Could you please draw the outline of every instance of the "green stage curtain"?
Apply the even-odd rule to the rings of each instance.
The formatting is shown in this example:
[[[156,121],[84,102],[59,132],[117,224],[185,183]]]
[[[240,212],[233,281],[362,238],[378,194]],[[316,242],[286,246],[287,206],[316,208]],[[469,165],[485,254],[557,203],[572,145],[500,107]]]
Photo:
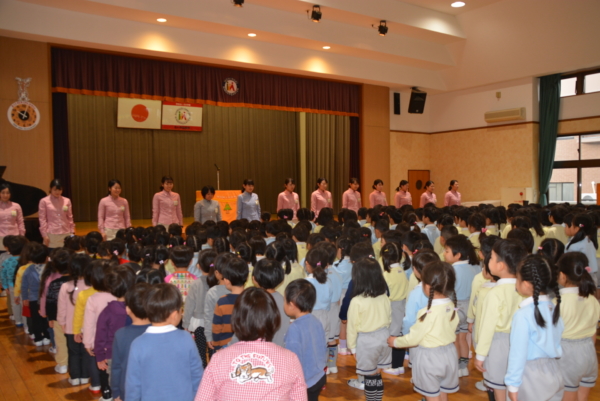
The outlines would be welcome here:
[[[540,200],[541,205],[545,205],[549,202],[546,196],[552,174],[555,155],[557,137],[561,84],[561,74],[556,74],[540,77],[540,94],[539,117],[540,122],[539,129],[539,178]]]

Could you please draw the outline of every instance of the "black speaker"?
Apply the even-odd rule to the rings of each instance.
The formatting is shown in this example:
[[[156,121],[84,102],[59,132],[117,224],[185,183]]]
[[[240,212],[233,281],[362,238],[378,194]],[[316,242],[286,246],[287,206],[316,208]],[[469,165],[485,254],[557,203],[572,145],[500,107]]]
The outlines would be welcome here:
[[[394,104],[394,113],[395,115],[399,115],[401,114],[400,107],[400,95],[399,93],[395,93],[393,94]]]
[[[421,91],[416,88],[412,88],[408,111],[409,113],[418,114],[422,114],[424,110],[425,102],[427,94],[426,92]]]

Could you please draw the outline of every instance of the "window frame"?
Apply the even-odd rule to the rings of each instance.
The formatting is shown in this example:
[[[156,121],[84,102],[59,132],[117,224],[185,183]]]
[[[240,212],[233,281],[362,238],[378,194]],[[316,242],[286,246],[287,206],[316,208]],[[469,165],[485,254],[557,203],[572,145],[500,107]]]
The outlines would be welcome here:
[[[585,76],[600,73],[600,67],[589,70],[586,70],[572,73],[568,73],[561,76],[561,80],[571,78],[576,78],[575,95],[562,96],[561,98],[571,97],[576,96],[585,95],[595,93],[600,93],[600,92],[595,92],[585,93],[584,88]]]

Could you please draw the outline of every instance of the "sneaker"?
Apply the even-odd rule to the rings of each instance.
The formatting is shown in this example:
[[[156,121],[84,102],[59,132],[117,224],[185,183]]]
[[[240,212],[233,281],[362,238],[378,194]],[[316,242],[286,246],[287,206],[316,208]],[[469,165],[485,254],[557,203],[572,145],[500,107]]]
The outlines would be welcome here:
[[[51,346],[48,351],[49,353],[56,354],[57,352],[56,347]]]
[[[408,366],[409,369],[412,369],[412,362],[409,361]]]
[[[479,390],[484,392],[488,391],[488,390],[483,381],[484,380],[476,382],[475,387]]]
[[[17,324],[16,325],[17,328],[22,328],[23,326],[23,324],[21,323],[19,323]]]
[[[42,341],[43,345],[47,345],[51,344],[51,343],[50,339],[44,338]]]
[[[66,374],[68,371],[68,366],[64,365],[58,365],[55,367],[55,371],[60,374]]]
[[[405,355],[404,359],[406,360],[410,360],[410,356],[408,352],[406,352]]]
[[[362,383],[357,379],[351,379],[347,381],[347,384],[351,387],[361,390],[364,390],[364,383]]]
[[[338,369],[337,366],[335,367],[326,367],[326,374],[328,375],[330,374],[334,374],[338,373]]]
[[[93,393],[100,393],[101,389],[101,386],[91,386],[90,384],[89,389],[89,391]]]
[[[83,384],[88,384],[89,382],[89,378],[82,378],[81,380],[80,378],[80,382],[83,386]]]
[[[461,368],[463,369],[459,369],[459,378],[469,376],[469,372],[468,368]]]
[[[383,369],[383,372],[388,374],[397,376],[405,373],[405,371],[404,367],[400,367],[398,368],[393,368]]]
[[[34,334],[29,334],[29,336],[32,340],[36,337],[35,336]]]
[[[349,349],[347,348],[339,348],[338,351],[338,355],[351,355],[351,353]]]
[[[37,347],[41,347],[43,345],[43,341],[36,341],[38,342],[34,342],[34,345]]]
[[[24,330],[25,334],[31,334],[29,332],[29,328],[25,326]]]
[[[472,351],[470,350],[468,354],[468,358],[471,359],[472,359],[473,355]]]
[[[15,320],[14,315],[10,315],[9,318],[12,322],[13,321]]]
[[[98,400],[101,401],[113,401],[113,400],[112,396],[111,398],[106,398],[102,397]]]
[[[81,383],[79,378],[73,379],[69,378],[68,381],[72,386],[77,386],[81,384],[79,383]]]

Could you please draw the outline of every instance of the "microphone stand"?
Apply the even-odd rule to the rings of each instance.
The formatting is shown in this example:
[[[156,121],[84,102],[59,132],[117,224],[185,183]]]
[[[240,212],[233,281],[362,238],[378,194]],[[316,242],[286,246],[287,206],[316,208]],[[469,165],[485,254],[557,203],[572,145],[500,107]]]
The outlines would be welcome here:
[[[217,190],[220,190],[220,169],[216,163],[215,166],[217,170]]]

